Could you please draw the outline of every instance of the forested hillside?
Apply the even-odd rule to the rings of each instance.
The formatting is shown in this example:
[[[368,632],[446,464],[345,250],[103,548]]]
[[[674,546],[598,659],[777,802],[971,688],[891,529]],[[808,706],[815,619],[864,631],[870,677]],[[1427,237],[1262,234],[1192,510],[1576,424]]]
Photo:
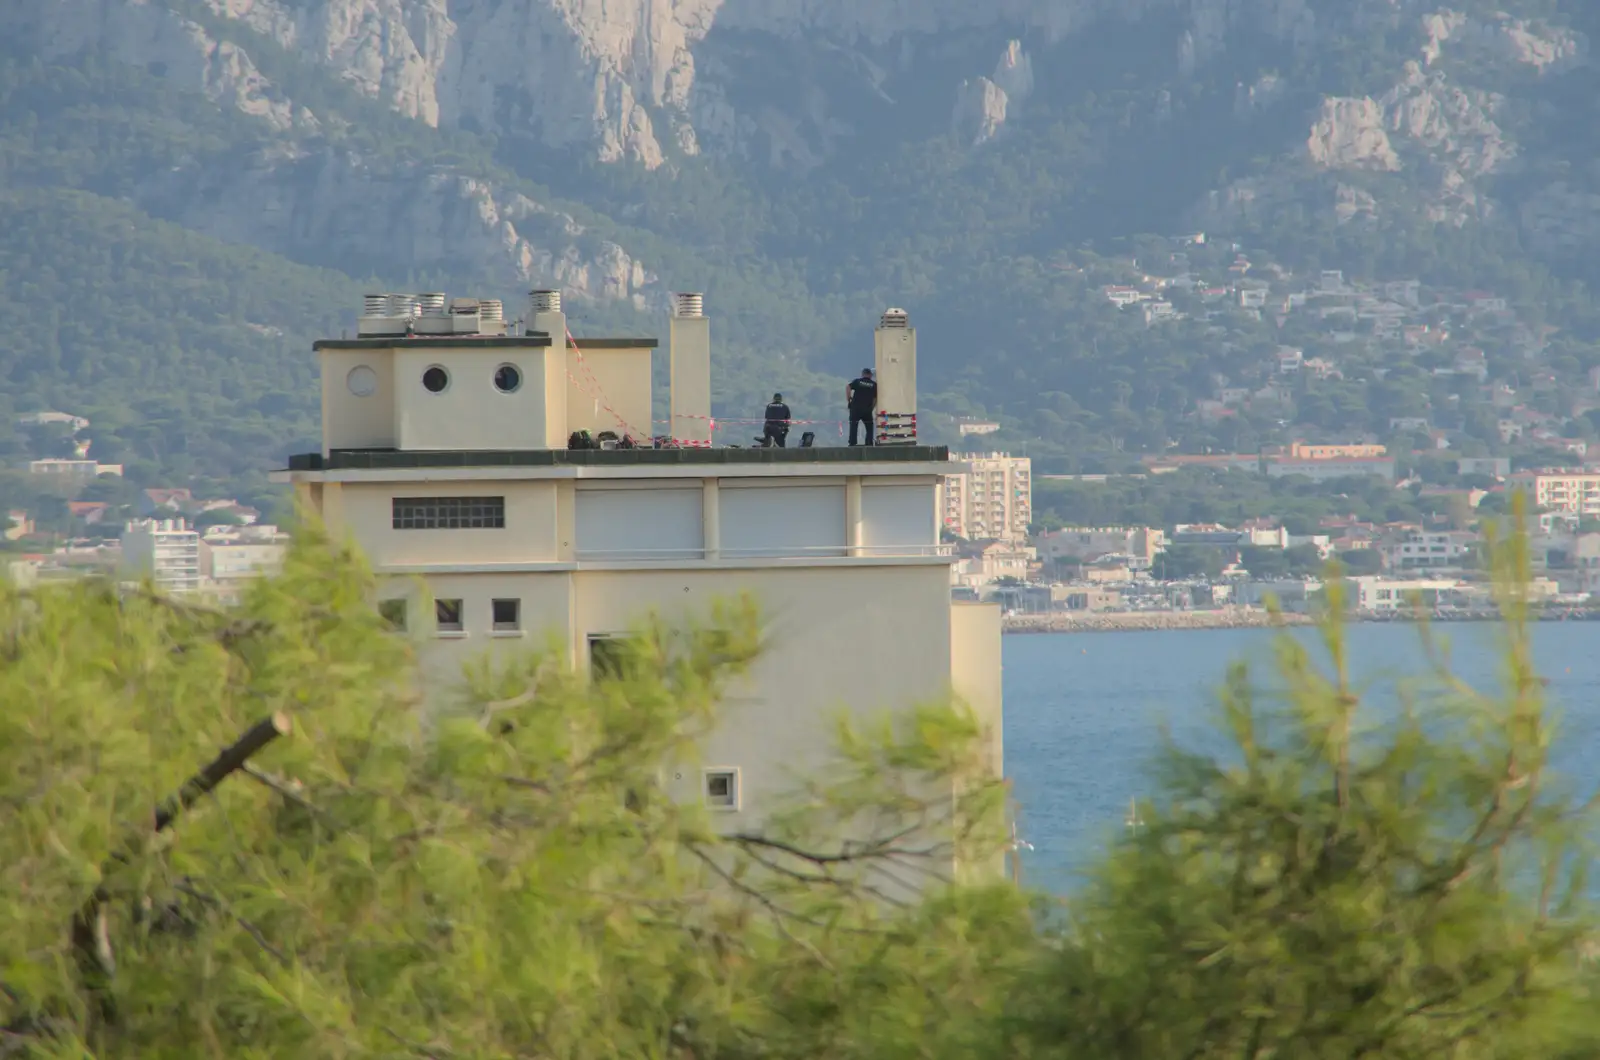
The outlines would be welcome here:
[[[1114,469],[1151,453],[1259,446],[1299,435],[1392,437],[1424,421],[1468,449],[1500,449],[1485,387],[1497,383],[1569,398],[1585,390],[1600,353],[1588,233],[1600,238],[1594,122],[1600,86],[1586,48],[1600,16],[1581,0],[1521,0],[1508,11],[1314,4],[1315,36],[1245,17],[1206,38],[1178,4],[1044,38],[1002,22],[911,43],[715,29],[696,45],[701,80],[740,115],[798,114],[795,139],[669,143],[656,116],[661,158],[597,153],[580,138],[550,143],[549,114],[416,115],[314,50],[307,27],[333,0],[239,16],[197,0],[118,1],[79,13],[105,22],[73,38],[63,8],[0,15],[1,268],[28,321],[2,354],[12,410],[54,405],[92,418],[96,458],[125,461],[138,479],[249,480],[316,433],[311,339],[349,325],[362,289],[429,289],[521,299],[529,285],[563,286],[577,331],[662,331],[668,291],[705,290],[714,320],[719,415],[749,414],[776,388],[807,418],[834,418],[839,379],[865,361],[878,312],[904,305],[920,331],[926,429],[945,439],[953,415],[998,419],[986,443],[1026,450],[1063,468]],[[1428,347],[1303,302],[1322,270],[1338,270],[1363,291],[1414,280],[1422,294],[1403,322],[1450,338]],[[954,87],[974,99],[998,52],[1010,105],[951,115]],[[1333,369],[1315,378],[1276,379],[1276,352],[1289,345]],[[1495,319],[1451,310],[1474,291],[1508,301]],[[1461,349],[1484,351],[1487,378],[1452,375]],[[406,29],[354,0],[338,2],[389,33]],[[1221,393],[1278,394],[1208,415]],[[1104,290],[1140,286],[1140,304],[1118,310]],[[1585,409],[1538,397],[1558,427]],[[445,4],[463,34],[473,12]],[[1273,301],[1244,305],[1253,282]]]

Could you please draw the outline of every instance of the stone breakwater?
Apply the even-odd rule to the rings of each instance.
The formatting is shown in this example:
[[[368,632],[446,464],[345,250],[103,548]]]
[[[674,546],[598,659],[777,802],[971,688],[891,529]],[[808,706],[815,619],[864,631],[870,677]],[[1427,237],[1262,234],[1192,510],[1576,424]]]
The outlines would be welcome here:
[[[1292,613],[1274,616],[1263,610],[1234,608],[1209,610],[1079,613],[1057,613],[1045,615],[1018,615],[1004,618],[1003,627],[1005,633],[1046,633],[1240,628],[1264,628],[1279,625],[1305,625],[1312,621],[1309,616]]]

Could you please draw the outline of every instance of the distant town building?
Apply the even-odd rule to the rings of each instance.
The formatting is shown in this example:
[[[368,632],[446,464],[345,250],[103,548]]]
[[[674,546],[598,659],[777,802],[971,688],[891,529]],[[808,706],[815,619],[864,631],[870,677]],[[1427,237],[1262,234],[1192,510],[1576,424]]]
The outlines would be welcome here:
[[[1397,476],[1394,458],[1377,456],[1367,457],[1328,457],[1308,459],[1276,459],[1266,461],[1266,471],[1270,478],[1299,475],[1320,481],[1356,476],[1377,476],[1393,482]]]
[[[135,520],[125,526],[121,539],[122,549],[121,559],[124,576],[136,578],[149,577],[157,590],[178,594],[194,593],[200,589],[202,577],[199,533],[188,526],[186,520],[179,519]]]
[[[1031,499],[1031,460],[1000,453],[959,457],[969,467],[968,471],[945,476],[941,487],[944,528],[954,536],[969,540],[993,540],[1014,543],[1025,543],[1032,516]]]
[[[973,435],[984,435],[994,433],[1000,430],[1000,424],[994,421],[980,420],[959,420],[958,425],[958,432],[962,437]]]
[[[1166,535],[1162,530],[1142,527],[1116,527],[1102,528],[1070,527],[1035,535],[1034,544],[1041,559],[1049,560],[1072,559],[1091,561],[1107,555],[1120,555],[1129,557],[1135,567],[1150,567],[1155,555],[1165,548]]]
[[[1600,516],[1600,473],[1559,470],[1545,470],[1514,476],[1515,483],[1531,493],[1534,505],[1539,508],[1585,516]]]
[[[30,474],[59,476],[66,479],[77,481],[90,481],[103,474],[118,476],[123,476],[123,464],[102,464],[89,459],[46,458],[29,461],[28,469]]]
[[[225,603],[237,602],[245,587],[256,578],[276,574],[282,569],[290,537],[271,525],[250,525],[239,527],[211,527],[200,539],[200,570],[205,591]]]
[[[35,411],[17,416],[17,424],[24,426],[41,426],[53,424],[61,424],[69,427],[75,432],[83,430],[90,426],[90,421],[86,418],[59,411]]]
[[[1406,533],[1403,537],[1381,549],[1387,565],[1391,570],[1404,571],[1435,568],[1459,568],[1471,553],[1477,535],[1465,531],[1427,532],[1418,530]]]
[[[1456,461],[1457,473],[1463,475],[1487,475],[1498,479],[1508,477],[1511,470],[1509,457],[1463,457]]]
[[[1295,440],[1281,455],[1291,460],[1321,460],[1382,457],[1388,453],[1385,445],[1365,443],[1331,444],[1314,444]]]

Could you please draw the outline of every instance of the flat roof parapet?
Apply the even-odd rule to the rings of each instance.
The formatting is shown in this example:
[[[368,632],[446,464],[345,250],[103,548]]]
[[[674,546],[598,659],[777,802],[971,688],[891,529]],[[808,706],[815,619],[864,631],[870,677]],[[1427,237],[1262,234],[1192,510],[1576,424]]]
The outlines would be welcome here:
[[[857,447],[710,449],[703,448],[603,450],[510,450],[410,451],[375,449],[335,449],[328,454],[312,453],[290,455],[288,471],[391,470],[434,468],[541,467],[583,466],[606,467],[641,466],[894,463],[946,462],[949,458],[948,446],[861,446]]]
[[[493,348],[548,347],[552,345],[551,336],[542,332],[531,332],[520,336],[446,335],[395,335],[349,339],[324,339],[313,342],[313,351],[334,350],[388,349],[400,347],[421,348]],[[577,349],[653,349],[658,347],[658,340],[651,338],[604,337],[600,338],[574,338],[569,345]]]

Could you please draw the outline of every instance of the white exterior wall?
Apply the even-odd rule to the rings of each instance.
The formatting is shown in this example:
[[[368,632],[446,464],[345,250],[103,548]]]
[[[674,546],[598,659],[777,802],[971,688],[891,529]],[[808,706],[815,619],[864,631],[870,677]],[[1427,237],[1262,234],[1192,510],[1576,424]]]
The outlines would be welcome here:
[[[694,443],[709,443],[712,435],[711,412],[711,375],[709,319],[705,317],[688,317],[674,316],[670,321],[670,380],[671,402],[669,434],[673,439]]]
[[[322,511],[325,519],[357,542],[377,569],[401,569],[420,572],[463,565],[551,563],[562,559],[556,498],[559,485],[554,481],[490,482],[438,480],[347,484],[328,483],[323,488]],[[393,528],[393,499],[399,497],[479,497],[500,496],[505,500],[505,529],[397,530]]]
[[[909,327],[891,328],[880,327],[874,332],[875,352],[875,374],[878,385],[878,410],[882,412],[913,414],[917,413],[916,362],[916,329]]]
[[[703,488],[699,482],[691,481],[675,488],[650,488],[650,484],[585,484],[575,492],[577,559],[611,561],[630,559],[670,558],[686,560],[704,556]]]
[[[724,557],[843,556],[848,543],[846,521],[846,490],[844,480],[798,485],[779,480],[724,480],[719,483],[720,505],[719,516],[721,553]]]
[[[648,347],[628,348],[584,348],[582,340],[577,340],[577,345],[567,352],[567,431],[563,432],[560,447],[565,448],[567,433],[585,429],[597,434],[602,431],[612,431],[642,440],[652,437],[652,395],[651,374],[652,352]]]
[[[449,349],[402,346],[393,351],[394,437],[397,448],[415,450],[493,450],[542,448],[546,446],[545,348],[528,346]],[[498,367],[509,364],[521,373],[521,386],[512,393],[501,393],[493,383]],[[437,365],[450,373],[449,385],[441,393],[431,393],[421,383],[426,370]]]
[[[931,483],[921,484],[877,483],[867,482],[861,486],[861,553],[869,556],[875,553],[894,554],[910,547],[922,547],[938,541],[936,486]]]
[[[322,415],[325,454],[332,449],[355,448],[392,448],[396,444],[394,370],[392,352],[386,349],[322,350]],[[366,396],[357,396],[350,389],[350,374],[358,368],[369,369],[376,376],[374,392]]]

